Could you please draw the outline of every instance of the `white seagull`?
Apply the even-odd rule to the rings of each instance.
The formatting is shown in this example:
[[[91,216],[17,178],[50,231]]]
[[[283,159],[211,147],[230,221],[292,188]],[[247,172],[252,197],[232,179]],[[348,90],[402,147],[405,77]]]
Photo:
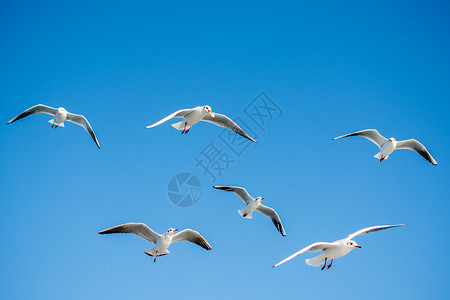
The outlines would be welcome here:
[[[423,144],[414,139],[405,140],[401,141],[397,141],[392,137],[387,139],[380,134],[377,130],[373,129],[364,130],[333,138],[333,140],[351,136],[360,136],[365,138],[375,143],[382,150],[373,157],[380,159],[380,162],[388,158],[393,151],[397,149],[407,149],[415,151],[427,160],[434,165],[438,164],[428,151]]]
[[[255,210],[270,218],[277,229],[283,236],[286,236],[286,233],[279,217],[275,210],[260,203],[264,198],[260,197],[252,198],[246,190],[245,188],[232,186],[212,186],[216,189],[218,189],[232,192],[242,199],[247,206],[245,208],[238,210],[239,214],[244,218],[248,219],[252,219],[252,215]]]
[[[207,106],[200,106],[190,109],[183,109],[176,112],[153,124],[145,127],[147,128],[151,128],[161,124],[173,118],[183,118],[183,121],[170,125],[178,130],[182,130],[181,134],[186,134],[190,131],[191,127],[200,121],[203,121],[211,123],[215,125],[229,129],[250,140],[254,142],[257,142],[245,132],[233,121],[228,117],[224,115],[212,112],[211,107],[206,105]]]
[[[323,267],[320,269],[322,270],[327,266],[327,260],[332,260],[327,267],[328,270],[332,265],[334,259],[347,255],[351,251],[356,248],[362,248],[356,242],[351,239],[357,236],[366,234],[377,231],[399,226],[403,226],[406,224],[400,224],[398,225],[387,225],[375,226],[362,229],[353,233],[349,235],[345,238],[331,243],[323,242],[317,242],[310,245],[304,248],[283,260],[273,266],[276,267],[305,252],[313,252],[324,251],[320,255],[309,259],[305,260],[306,264],[312,266],[317,267],[324,263]]]
[[[139,236],[155,244],[155,246],[148,250],[144,251],[145,254],[154,257],[154,263],[157,257],[166,255],[170,253],[167,249],[173,243],[181,241],[189,241],[198,245],[207,250],[212,250],[212,248],[207,240],[199,233],[191,229],[185,229],[176,234],[174,234],[178,229],[171,228],[161,235],[155,232],[146,225],[142,223],[126,223],[128,224],[117,225],[101,231],[97,234],[124,233],[131,233]]]
[[[74,114],[67,111],[62,107],[58,108],[55,108],[40,104],[38,104],[26,110],[9,121],[7,124],[10,124],[16,121],[26,117],[32,115],[40,113],[48,114],[54,116],[54,118],[48,121],[52,124],[52,128],[56,128],[59,126],[64,127],[64,121],[68,121],[76,124],[82,126],[95,142],[98,148],[101,149],[98,141],[91,126],[87,120],[83,115]]]

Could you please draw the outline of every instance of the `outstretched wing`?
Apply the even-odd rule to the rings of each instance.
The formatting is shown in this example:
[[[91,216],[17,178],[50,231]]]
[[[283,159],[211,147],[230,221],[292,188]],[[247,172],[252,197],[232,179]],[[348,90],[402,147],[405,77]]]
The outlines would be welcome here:
[[[205,121],[211,123],[215,125],[229,129],[242,136],[254,142],[257,142],[245,132],[233,121],[228,117],[224,115],[215,113],[213,118],[211,115],[207,114],[203,117],[202,121]]]
[[[151,128],[159,125],[173,118],[183,118],[194,110],[195,109],[181,109],[183,110],[179,110],[172,114],[153,124],[148,126],[145,127],[147,128]]]
[[[283,260],[271,267],[276,267],[284,263],[301,254],[305,252],[309,252],[326,251],[324,250],[331,248],[336,247],[339,245],[336,243],[316,242],[306,247],[295,253]]]
[[[125,224],[119,225],[111,227],[107,229],[100,231],[98,234],[124,233],[131,233],[141,237],[153,243],[156,243],[157,239],[161,236],[155,232],[146,225],[142,223],[127,223]]]
[[[368,227],[357,231],[347,236],[346,239],[352,239],[357,236],[360,235],[364,235],[369,233],[378,231],[386,229],[396,227],[403,226],[406,224],[400,224],[396,225],[384,225]]]
[[[99,149],[100,149],[100,146],[95,134],[91,126],[86,118],[82,115],[75,114],[71,113],[68,113],[67,116],[66,120],[68,121],[76,124],[83,127],[86,131],[92,138],[96,144]]]
[[[233,186],[212,186],[216,189],[218,189],[232,192],[234,193],[242,199],[246,204],[250,203],[253,199],[246,190],[245,188]]]
[[[396,147],[396,149],[407,149],[415,151],[418,153],[427,160],[434,165],[437,165],[437,162],[435,160],[423,144],[414,139],[410,139],[408,140],[398,141]]]
[[[53,116],[56,114],[57,110],[58,109],[54,108],[40,104],[38,104],[26,110],[9,121],[8,122],[7,124],[10,124],[16,121],[31,115],[42,113],[48,114]]]
[[[378,145],[379,148],[381,148],[383,144],[388,140],[382,136],[377,130],[373,129],[366,129],[368,130],[364,130],[352,133],[334,138],[332,139],[334,140],[346,137],[353,136],[360,136],[365,138],[369,140]]]
[[[208,241],[199,233],[197,231],[190,229],[185,229],[174,235],[173,235],[172,239],[172,243],[178,242],[181,241],[189,241],[198,245],[207,250],[212,250],[212,248]]]
[[[271,219],[273,223],[279,232],[284,236],[286,236],[286,234],[284,228],[278,215],[275,210],[271,208],[264,205],[260,204],[256,210]]]

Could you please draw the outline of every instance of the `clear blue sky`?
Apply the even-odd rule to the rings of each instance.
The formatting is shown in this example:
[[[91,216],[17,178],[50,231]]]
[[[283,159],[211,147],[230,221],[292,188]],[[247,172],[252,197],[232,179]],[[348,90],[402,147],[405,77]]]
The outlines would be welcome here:
[[[207,299],[273,299],[282,295],[287,299],[442,299],[448,297],[449,201],[450,26],[448,1],[378,1],[373,3],[324,1],[311,4],[297,1],[267,2],[230,1],[220,5],[205,1],[121,1],[79,1],[68,4],[60,1],[3,1],[0,13],[0,90],[1,96],[0,125],[0,225],[2,229],[0,248],[0,299],[135,299],[192,297]],[[177,110],[208,104],[217,112],[240,118],[257,132],[259,143],[250,145],[214,183],[195,166],[194,158],[223,131],[209,124],[198,124],[184,137],[167,123],[151,130],[144,127]],[[188,242],[170,246],[171,254],[154,263],[143,251],[152,247],[147,241],[131,235],[99,236],[97,231],[126,222],[143,222],[160,233],[170,227],[198,229],[210,242],[214,251],[208,252]],[[363,247],[336,261],[328,272],[304,264],[307,253],[273,270],[270,266],[314,241],[333,241],[366,226],[406,222],[407,226],[356,238]],[[379,151],[375,145],[361,138],[330,141],[335,136],[373,127],[385,136],[400,139],[416,138],[428,148],[440,165],[435,167],[412,151],[397,151],[381,164],[372,156]],[[103,148],[99,150],[82,128],[68,122],[65,128],[51,129],[47,115],[32,116],[8,126],[4,123],[25,109],[40,102],[87,116]],[[213,185],[244,185],[253,196],[264,196],[264,203],[278,210],[288,235],[282,238],[268,219],[256,213],[253,220],[245,220],[236,213],[244,204],[231,193],[211,189]],[[167,183],[179,172],[191,172],[203,182],[202,198],[191,208],[177,208],[167,198]],[[284,112],[268,122],[265,132],[253,124],[243,110],[263,90]]]

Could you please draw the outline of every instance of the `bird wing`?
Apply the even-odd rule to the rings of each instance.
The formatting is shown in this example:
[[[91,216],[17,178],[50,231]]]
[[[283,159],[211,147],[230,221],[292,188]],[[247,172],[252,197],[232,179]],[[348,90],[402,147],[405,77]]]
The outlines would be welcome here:
[[[83,127],[86,131],[92,138],[95,142],[98,148],[100,149],[100,146],[95,134],[91,126],[86,118],[82,115],[70,113],[67,113],[67,117],[66,120],[68,121],[76,124]]]
[[[284,228],[278,215],[275,210],[271,208],[264,205],[260,204],[256,210],[269,218],[270,218],[277,229],[283,236],[287,236],[286,235]]]
[[[397,225],[384,225],[368,227],[357,231],[347,236],[346,239],[352,239],[357,236],[360,235],[364,235],[373,232],[386,229],[396,227],[403,226],[406,224],[399,224]]]
[[[123,233],[131,233],[141,237],[151,242],[156,244],[157,239],[161,236],[148,227],[146,224],[140,223],[126,223],[128,224],[117,225],[101,231],[97,234]]]
[[[178,242],[181,241],[189,241],[198,245],[207,250],[212,250],[212,248],[208,241],[199,233],[197,231],[190,229],[185,229],[173,235],[172,239],[172,243]]]
[[[58,109],[54,108],[40,104],[38,104],[26,110],[15,117],[9,121],[8,120],[8,124],[10,124],[16,121],[31,115],[42,113],[48,114],[53,116],[56,114],[57,110]]]
[[[229,129],[242,136],[254,142],[257,142],[245,132],[233,121],[230,118],[226,116],[221,114],[215,113],[213,118],[211,115],[207,114],[202,118],[202,121],[205,121],[211,123],[215,125]]]
[[[428,151],[425,146],[416,140],[414,139],[410,139],[408,140],[398,141],[396,147],[396,149],[407,149],[415,151],[418,153],[427,160],[434,165],[437,165],[437,163],[430,153]]]
[[[183,118],[190,113],[194,111],[194,109],[183,109],[175,112],[159,121],[151,125],[145,127],[147,128],[151,128],[161,124],[173,118]]]
[[[334,140],[346,137],[353,136],[360,136],[365,138],[369,140],[378,145],[378,146],[381,150],[382,145],[388,140],[382,136],[377,130],[373,129],[368,129],[366,130],[358,131],[356,132],[341,136],[332,139]]]
[[[330,248],[337,247],[339,243],[333,242],[334,243],[320,242],[316,242],[306,247],[295,253],[283,260],[271,267],[276,267],[284,263],[301,254],[305,252],[313,252],[324,251]]]
[[[232,192],[238,196],[248,205],[253,199],[246,190],[245,188],[233,186],[212,186],[216,189],[218,189]]]

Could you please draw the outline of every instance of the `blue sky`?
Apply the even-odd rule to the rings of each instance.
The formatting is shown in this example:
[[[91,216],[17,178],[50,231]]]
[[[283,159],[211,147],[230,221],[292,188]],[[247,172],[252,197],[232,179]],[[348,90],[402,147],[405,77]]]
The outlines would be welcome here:
[[[449,4],[444,1],[411,1],[364,3],[359,1],[303,3],[298,1],[266,2],[233,1],[220,5],[209,2],[79,1],[75,3],[14,1],[4,2],[0,14],[0,89],[2,101],[1,118],[5,122],[32,105],[41,103],[86,115],[103,147],[99,150],[82,128],[68,122],[65,128],[51,129],[47,115],[37,115],[0,127],[0,225],[2,229],[0,265],[0,299],[133,299],[194,297],[208,299],[286,298],[439,299],[447,297],[449,238],[449,111]],[[239,157],[224,149],[236,161],[214,182],[196,166],[194,159],[208,143],[218,141],[222,129],[208,124],[198,124],[184,137],[167,123],[152,129],[144,128],[176,110],[209,104],[213,111],[240,118],[257,133],[259,143],[250,145]],[[152,247],[147,241],[131,235],[98,236],[97,231],[125,222],[143,222],[160,233],[170,227],[196,229],[208,239],[214,250],[208,252],[193,244],[181,243],[170,246],[171,255],[159,258],[156,264],[142,252]],[[355,238],[362,247],[337,260],[328,272],[304,264],[307,253],[273,270],[270,266],[314,241],[335,241],[356,230],[372,225],[404,223],[408,226]],[[435,167],[412,151],[397,151],[381,164],[373,156],[379,148],[360,137],[331,141],[334,136],[374,127],[384,136],[399,139],[416,138],[428,148],[440,165]],[[253,220],[244,220],[236,213],[244,204],[232,194],[212,189],[212,185],[240,185],[278,211],[288,236],[282,237],[267,218],[256,214]],[[168,200],[167,186],[172,176],[187,171],[200,178],[203,188],[201,199],[191,208],[178,208]],[[243,111],[263,91],[284,111],[261,130]]]

